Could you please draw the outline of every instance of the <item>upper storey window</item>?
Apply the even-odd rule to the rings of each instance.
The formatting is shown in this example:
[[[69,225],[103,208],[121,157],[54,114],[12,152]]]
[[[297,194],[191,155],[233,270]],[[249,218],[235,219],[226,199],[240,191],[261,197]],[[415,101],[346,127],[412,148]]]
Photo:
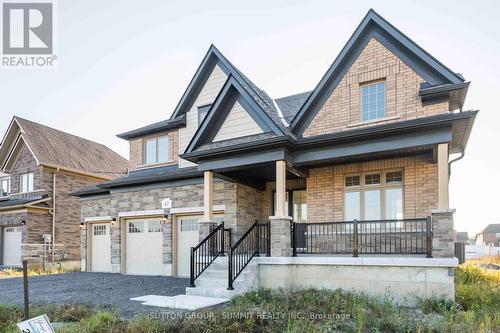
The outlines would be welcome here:
[[[144,147],[144,164],[154,164],[168,162],[169,160],[169,143],[168,136],[164,136],[162,137],[154,138],[145,140]]]
[[[33,192],[34,190],[34,176],[33,172],[28,172],[30,173],[24,173],[20,175],[20,189],[22,193]]]
[[[207,105],[198,107],[198,126],[199,126],[207,114],[211,106],[211,104]]]
[[[385,102],[386,98],[385,93],[385,82],[376,82],[378,83],[369,84],[361,86],[361,115],[362,121],[368,121],[383,118],[385,117]]]
[[[0,181],[0,197],[7,196],[10,194],[10,178],[1,178]]]

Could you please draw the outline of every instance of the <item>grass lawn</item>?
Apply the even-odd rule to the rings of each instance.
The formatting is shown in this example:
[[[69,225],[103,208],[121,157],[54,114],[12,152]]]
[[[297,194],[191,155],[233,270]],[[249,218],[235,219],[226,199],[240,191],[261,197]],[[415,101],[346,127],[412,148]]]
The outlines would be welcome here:
[[[58,274],[80,271],[79,269],[60,269],[44,270],[40,267],[36,267],[38,268],[29,268],[28,271],[28,275],[31,276],[45,275]],[[0,278],[8,278],[19,277],[23,276],[23,273],[22,269],[18,268],[8,268],[0,270]]]
[[[484,269],[473,263],[467,263],[456,268],[456,304],[449,301],[436,299],[418,300],[419,307],[409,307],[393,305],[390,298],[376,298],[345,291],[306,290],[298,291],[272,290],[262,290],[256,293],[250,293],[233,299],[229,305],[213,310],[204,310],[179,318],[156,315],[138,317],[131,320],[123,320],[118,312],[102,311],[82,305],[32,307],[32,315],[47,313],[52,322],[74,322],[71,326],[60,328],[56,332],[76,333],[113,332],[146,333],[161,332],[353,332],[500,332],[500,272]],[[16,332],[15,323],[23,316],[20,308],[0,305],[0,332]]]

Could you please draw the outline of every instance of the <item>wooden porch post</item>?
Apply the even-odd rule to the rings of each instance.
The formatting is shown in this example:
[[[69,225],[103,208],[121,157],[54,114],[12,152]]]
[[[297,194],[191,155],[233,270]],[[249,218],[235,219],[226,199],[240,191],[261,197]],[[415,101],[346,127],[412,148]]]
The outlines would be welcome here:
[[[204,204],[203,217],[199,224],[199,237],[200,241],[204,239],[210,232],[210,227],[214,224],[213,207],[213,171],[204,171]]]
[[[276,198],[274,216],[270,216],[270,236],[271,256],[286,257],[290,256],[292,254],[291,247],[291,230],[290,225],[291,221],[291,217],[289,217],[285,201],[286,201],[286,161],[280,160],[276,162]]]
[[[448,154],[448,143],[438,144],[437,151],[438,177],[438,209],[449,209],[449,177]]]

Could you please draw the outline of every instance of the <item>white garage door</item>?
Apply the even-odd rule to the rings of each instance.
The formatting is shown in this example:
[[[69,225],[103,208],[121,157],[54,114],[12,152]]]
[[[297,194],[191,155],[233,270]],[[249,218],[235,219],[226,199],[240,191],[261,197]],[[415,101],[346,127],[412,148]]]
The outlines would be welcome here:
[[[161,219],[156,220],[131,220],[126,222],[126,274],[149,275],[162,275],[162,234],[163,224]]]
[[[197,215],[193,216],[182,216],[177,218],[177,275],[187,277],[190,275],[190,248],[199,244],[199,235],[198,222],[202,219],[202,215]],[[214,217],[216,222],[221,222],[223,219],[223,215],[215,215]]]
[[[91,232],[92,232],[92,250],[91,270],[95,272],[111,272],[111,245],[110,226],[109,222],[104,224],[92,224]]]
[[[8,266],[21,266],[21,248],[22,238],[21,227],[5,227],[3,233],[4,231],[3,240],[3,265]]]

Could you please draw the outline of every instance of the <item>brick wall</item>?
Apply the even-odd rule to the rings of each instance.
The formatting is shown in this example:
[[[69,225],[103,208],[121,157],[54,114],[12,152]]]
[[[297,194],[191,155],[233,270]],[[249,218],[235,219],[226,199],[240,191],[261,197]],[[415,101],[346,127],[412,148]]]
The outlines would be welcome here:
[[[319,135],[350,129],[378,125],[385,123],[414,119],[448,112],[448,102],[441,102],[428,105],[423,105],[418,94],[420,83],[425,81],[415,72],[375,39],[372,38],[323,106],[304,132],[304,137]],[[361,120],[360,103],[360,84],[377,80],[386,80],[386,116],[389,120],[368,124],[359,124]]]
[[[404,218],[424,217],[428,215],[432,209],[436,208],[438,199],[437,182],[437,164],[433,162],[432,157],[425,155],[371,161],[362,163],[357,163],[315,168],[310,168],[307,182],[308,222],[344,221],[344,205],[343,200],[345,174],[398,169],[403,169],[404,214]]]
[[[43,189],[44,184],[41,183],[41,168],[37,164],[37,162],[26,145],[24,145],[10,175],[11,183],[11,193],[20,193],[20,175],[24,173],[33,172],[34,184],[34,190],[39,190]]]
[[[144,167],[144,163],[143,150],[145,140],[152,138],[168,135],[169,139],[169,154],[171,161],[165,163],[161,163],[161,165],[174,165],[178,163],[179,145],[178,130],[174,130],[176,131],[165,132],[145,137],[134,139],[129,141],[129,169],[131,170],[136,169],[140,167]]]
[[[274,192],[276,188],[275,182],[267,182],[265,191],[262,192],[262,201],[261,220],[265,222],[269,221],[269,217],[274,215],[273,206],[273,200]],[[290,179],[286,181],[286,189],[291,190],[306,189],[306,183],[305,179]]]

